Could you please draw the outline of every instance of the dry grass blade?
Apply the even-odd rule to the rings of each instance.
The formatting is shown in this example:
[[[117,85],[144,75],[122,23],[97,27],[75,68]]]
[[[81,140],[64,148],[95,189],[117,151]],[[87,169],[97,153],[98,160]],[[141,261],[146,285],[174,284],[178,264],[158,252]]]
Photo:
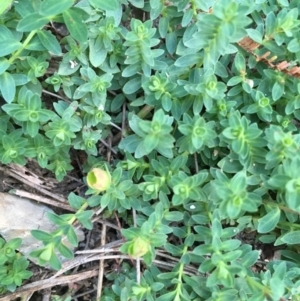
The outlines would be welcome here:
[[[98,274],[98,270],[96,269],[97,270],[93,270],[81,272],[73,275],[63,276],[56,278],[51,278],[39,281],[38,281],[25,285],[18,289],[13,293],[6,296],[0,298],[0,301],[9,301],[13,300],[18,297],[22,296],[24,293],[33,292],[59,285],[76,282],[86,279],[94,277]]]

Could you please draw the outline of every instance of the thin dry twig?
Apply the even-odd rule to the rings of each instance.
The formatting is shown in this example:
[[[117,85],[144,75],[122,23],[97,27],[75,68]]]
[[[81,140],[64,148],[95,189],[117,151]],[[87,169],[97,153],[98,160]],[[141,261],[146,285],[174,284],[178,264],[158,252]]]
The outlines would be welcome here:
[[[18,196],[30,199],[35,200],[42,203],[67,210],[72,212],[76,212],[76,210],[67,204],[60,202],[44,197],[27,192],[23,190],[17,189],[14,189],[10,190],[10,194],[11,193]]]
[[[140,263],[140,258],[137,258],[136,261],[136,279],[138,284],[140,284],[141,278],[141,272],[140,268],[141,270]],[[137,210],[133,209],[132,210],[133,219],[134,227],[137,227],[136,216],[136,211]]]
[[[82,293],[76,295],[72,297],[72,299],[73,301],[79,299],[77,298],[82,297],[88,294],[90,294],[96,291],[96,289],[93,289],[86,291]]]
[[[124,101],[122,108],[122,133],[125,131],[126,127],[126,104]]]
[[[101,139],[98,140],[102,142],[101,143],[105,145],[109,150],[115,154],[117,154],[117,151],[115,150],[111,147],[110,146],[105,140]]]
[[[98,283],[97,286],[97,300],[100,300],[102,292],[103,281],[104,269],[104,259],[101,259],[99,263]],[[106,242],[106,226],[104,223],[102,227],[101,240],[101,246],[104,246]]]
[[[97,222],[101,223],[102,224],[106,224],[106,226],[107,226],[114,229],[119,230],[119,227],[112,223],[102,219],[97,216],[94,219],[93,217],[92,223]],[[97,215],[99,214],[98,211],[94,214]],[[103,212],[103,209],[102,210]]]
[[[199,168],[197,154],[198,153],[194,153],[194,157],[195,171],[197,174],[199,172]]]
[[[88,255],[79,256],[66,262],[62,265],[62,268],[52,277],[56,277],[80,265],[85,263],[86,258],[94,255],[91,253],[96,253],[95,250],[98,250],[96,249],[94,250],[90,250],[82,251],[78,251],[74,254],[86,254]],[[97,253],[101,252],[107,253],[112,251],[115,252],[118,250],[114,249],[111,248],[117,248],[121,245],[123,241],[121,239],[107,244],[99,249]],[[111,249],[113,250],[108,250]]]
[[[107,139],[108,141],[109,149],[108,147],[107,154],[107,162],[110,163],[111,161],[111,155],[112,143],[112,139],[111,134],[110,134]]]
[[[51,192],[39,186],[24,178],[25,177],[18,174],[13,171],[11,171],[7,168],[0,167],[0,170],[7,174],[8,175],[31,187],[39,191],[44,194],[49,196],[59,201],[60,202],[67,204],[68,203],[64,198],[53,193],[53,191],[51,191]]]
[[[22,296],[25,292],[33,292],[44,289],[59,285],[76,282],[90,278],[94,277],[98,274],[98,270],[89,270],[72,275],[57,277],[59,278],[53,278],[53,277],[43,280],[38,281],[25,285],[18,289],[13,293],[0,298],[0,301],[9,301],[13,300],[18,297]]]
[[[85,256],[81,256],[76,258],[69,261],[64,264],[62,270],[58,272],[55,276],[63,273],[71,269],[76,265],[81,264],[85,264],[86,260],[91,261],[95,260],[93,256],[102,256],[101,253],[112,253],[119,252],[119,248],[122,244],[123,240],[119,240],[114,242],[109,243],[104,246],[100,248],[91,250],[77,251],[76,254],[86,254]],[[179,263],[179,259],[163,252],[163,250],[157,250],[156,252],[157,256],[168,259],[168,263],[167,261],[154,260],[153,262],[158,264],[164,268],[169,267],[173,268],[177,264]],[[184,268],[185,273],[190,272],[192,275],[199,274],[199,273],[196,267],[187,264]],[[121,255],[116,255],[119,256]]]
[[[110,126],[111,124],[112,126],[120,131],[122,131],[122,127],[121,129],[119,126],[112,122],[110,122]]]
[[[78,257],[70,263],[71,262],[66,262],[69,264],[68,265],[64,267],[53,276],[50,278],[55,278],[60,275],[61,275],[75,267],[79,265],[81,265],[94,261],[98,261],[102,259],[104,260],[113,259],[130,259],[130,256],[126,255],[101,255],[95,254],[97,255],[90,255],[82,256]]]
[[[101,260],[116,259],[118,260],[123,259],[132,260],[131,256],[127,255],[105,255],[95,254],[97,255],[81,256],[79,261],[78,257],[75,263],[75,260],[72,267],[71,265],[66,268],[61,270],[54,275],[53,277],[60,275],[75,267],[75,266],[85,264],[89,262]],[[173,269],[175,265],[179,263],[179,259],[173,262],[168,262],[155,259],[153,263],[164,268],[168,270],[172,270]],[[197,275],[199,274],[198,270],[194,267],[185,265],[184,269],[184,273],[188,275]],[[141,260],[143,260],[142,257]]]
[[[43,88],[42,92],[49,95],[54,97],[65,101],[69,103],[70,103],[70,100],[67,99],[57,94],[51,92],[44,89]]]

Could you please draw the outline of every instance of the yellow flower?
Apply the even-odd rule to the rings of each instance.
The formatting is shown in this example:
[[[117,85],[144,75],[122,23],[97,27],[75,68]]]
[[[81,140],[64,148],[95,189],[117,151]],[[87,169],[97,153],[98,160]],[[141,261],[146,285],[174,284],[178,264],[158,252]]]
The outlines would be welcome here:
[[[99,193],[104,191],[108,189],[110,187],[111,183],[111,176],[109,172],[100,168],[94,168],[88,173],[87,178],[87,183],[89,187],[95,190]]]

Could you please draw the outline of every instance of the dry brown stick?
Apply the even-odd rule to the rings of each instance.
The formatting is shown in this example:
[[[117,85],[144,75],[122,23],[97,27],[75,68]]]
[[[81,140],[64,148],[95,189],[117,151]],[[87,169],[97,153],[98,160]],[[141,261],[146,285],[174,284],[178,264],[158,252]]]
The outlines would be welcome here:
[[[31,187],[39,191],[44,194],[49,196],[59,201],[60,202],[67,204],[68,203],[64,198],[57,195],[52,192],[49,191],[36,185],[37,184],[33,184],[29,181],[19,175],[18,174],[11,171],[6,168],[0,167],[0,170],[7,174],[8,175]]]
[[[84,256],[80,256],[67,262],[63,264],[63,268],[58,272],[53,277],[60,275],[77,266],[92,261],[97,260],[97,258],[101,258],[108,259],[112,257],[105,257],[104,253],[112,253],[119,252],[119,248],[122,243],[122,239],[114,242],[109,243],[102,247],[98,249],[79,251],[76,252],[76,254],[87,254]],[[178,258],[166,254],[161,250],[157,250],[156,253],[157,255],[166,259],[170,260],[170,262],[157,260],[154,260],[153,263],[155,263],[166,268],[167,267],[174,267],[174,265],[178,264],[179,260]],[[189,273],[193,275],[198,274],[198,271],[196,267],[189,265],[184,267],[185,274]],[[130,259],[130,256],[124,257],[121,255],[113,255],[113,258],[126,258]],[[110,256],[109,254],[105,256]]]
[[[179,259],[170,255],[165,254],[165,253],[160,250],[156,251],[156,253],[157,255],[168,259],[174,262],[178,263],[179,261]],[[185,268],[191,271],[194,271],[196,274],[198,270],[194,267],[193,266],[187,265]]]
[[[94,218],[93,218],[92,222],[95,223],[93,222],[98,222],[102,224],[106,224],[106,226],[110,226],[109,227],[114,229],[119,230],[119,227],[116,225],[100,218],[97,216]],[[96,212],[95,215],[97,215],[100,213]]]
[[[109,255],[95,254],[97,255],[87,256],[82,256],[81,259],[76,261],[73,266],[69,266],[68,268],[63,269],[63,272],[59,271],[56,275],[52,276],[54,277],[61,274],[66,272],[72,268],[78,265],[85,264],[89,262],[96,261],[103,259],[103,260],[114,259],[123,259],[132,260],[131,256],[127,255]],[[168,262],[154,259],[152,262],[158,266],[160,266],[168,270],[172,270],[173,269],[175,265],[179,263],[179,259],[177,258],[176,257],[176,261]],[[185,266],[184,269],[185,274],[190,275],[197,275],[199,274],[198,270],[194,267],[190,266]],[[143,260],[143,258],[140,259]]]
[[[30,199],[32,199],[42,203],[60,208],[73,212],[76,212],[76,210],[67,204],[60,202],[44,197],[27,192],[19,189],[13,189],[9,191],[9,193]]]
[[[111,156],[112,142],[112,138],[110,134],[107,139],[108,141],[109,148],[107,150],[107,162],[110,163],[111,163]]]
[[[97,287],[97,300],[100,300],[101,298],[103,282],[104,268],[104,259],[100,259],[99,266],[98,280]],[[101,239],[101,246],[104,246],[106,242],[106,224],[103,224],[102,228]]]
[[[126,102],[124,102],[122,108],[122,126],[121,124],[122,128],[122,133],[125,131],[126,127]]]
[[[197,154],[198,153],[194,153],[194,157],[195,171],[197,174],[199,172],[199,168]]]
[[[80,297],[84,296],[88,294],[90,294],[96,291],[96,289],[92,289],[90,290],[82,292],[84,293],[77,294],[74,296],[72,298],[73,301],[78,299]]]
[[[86,258],[89,257],[93,256],[93,254],[92,253],[96,250],[90,250],[93,251],[88,254],[83,256],[81,256],[75,257],[75,258],[68,261],[63,264],[61,269],[53,276],[54,278],[68,271],[73,268],[85,263]],[[101,252],[106,253],[104,252],[109,252],[112,251],[108,249],[112,248],[116,248],[118,247],[122,244],[122,240],[118,240],[107,244],[99,249],[98,253]],[[88,250],[84,251],[77,251],[76,254],[82,253],[80,254],[88,253]],[[115,252],[118,250],[114,249],[112,250]]]
[[[117,154],[117,151],[115,150],[111,147],[110,146],[105,140],[101,139],[98,140],[107,147],[112,153]]]
[[[49,95],[54,97],[65,101],[69,103],[70,103],[70,100],[67,99],[57,94],[51,92],[44,89],[43,88],[42,92]]]
[[[140,263],[140,258],[137,258],[136,261],[136,280],[139,285],[140,283],[141,278]],[[137,210],[133,209],[132,210],[133,219],[134,227],[137,227],[136,216],[136,211]]]
[[[6,296],[0,298],[0,301],[9,301],[13,300],[18,297],[23,296],[21,295],[25,292],[32,292],[48,288],[59,285],[76,282],[93,277],[94,277],[98,274],[98,270],[97,269],[95,270],[91,270],[79,273],[73,275],[63,276],[56,278],[51,278],[34,282],[23,286],[15,291],[15,292]]]
[[[42,301],[50,301],[51,293],[46,293],[48,294],[44,294],[43,297]]]
[[[103,210],[104,211],[105,208],[101,208],[101,207],[95,212],[94,210],[94,216],[95,214],[98,218],[99,214],[101,214]],[[96,219],[93,219],[92,222],[93,224]]]
[[[104,260],[113,259],[131,259],[131,257],[127,255],[101,255],[97,254],[95,255],[89,255],[77,257],[76,260],[73,260],[72,263],[70,263],[64,267],[53,276],[50,278],[55,278],[60,275],[76,267],[76,266],[85,264],[89,262],[96,261],[98,261],[102,259]]]

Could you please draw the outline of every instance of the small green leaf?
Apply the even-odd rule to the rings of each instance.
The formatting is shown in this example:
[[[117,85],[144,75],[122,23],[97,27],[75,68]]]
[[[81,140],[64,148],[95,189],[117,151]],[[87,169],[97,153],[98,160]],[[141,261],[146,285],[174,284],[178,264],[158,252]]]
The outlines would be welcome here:
[[[55,224],[59,226],[65,225],[66,223],[66,222],[63,218],[58,215],[54,213],[48,212],[47,215],[50,220]]]
[[[276,17],[273,11],[272,11],[268,13],[266,17],[266,35],[270,36],[275,31],[275,27],[277,22],[276,21]]]
[[[29,262],[25,257],[21,257],[17,259],[14,263],[14,270],[18,272],[21,272],[27,268],[29,264]]]
[[[35,122],[27,121],[23,123],[24,132],[26,133],[31,137],[33,138],[34,137],[38,134],[39,128],[39,122]]]
[[[49,242],[50,241],[52,237],[51,234],[48,233],[44,231],[38,230],[31,230],[31,235],[38,240],[40,240],[45,242]]]
[[[269,184],[274,187],[278,189],[280,189],[286,186],[287,182],[291,179],[286,175],[278,174],[275,174],[270,180],[269,178],[268,184]]]
[[[73,258],[74,256],[73,252],[63,244],[60,244],[57,249],[58,249],[58,250],[64,257],[69,258]]]
[[[117,10],[120,5],[120,2],[117,0],[108,0],[110,1],[104,0],[89,0],[89,1],[92,6],[101,10],[111,10],[109,11]]]
[[[174,299],[176,292],[169,292],[167,293],[162,295],[155,300],[160,301],[172,301],[176,299]],[[176,277],[176,275],[173,276]]]
[[[1,57],[3,58],[0,58],[0,75],[8,69],[10,65],[9,61],[5,58]]]
[[[169,22],[168,18],[164,17],[161,17],[159,20],[159,28],[158,26],[159,33],[161,37],[161,38],[165,38],[166,35],[168,31]]]
[[[21,245],[22,241],[22,239],[20,238],[16,238],[12,239],[8,242],[6,243],[6,247],[8,247],[15,250],[16,249]]]
[[[39,13],[33,13],[29,15],[28,15],[22,19],[21,20],[17,26],[17,31],[24,32],[29,32],[38,29],[42,28],[45,25],[50,21],[50,18],[45,16],[40,15]]]
[[[63,12],[63,18],[67,28],[69,31],[72,37],[82,43],[86,43],[88,34],[86,24],[84,23],[83,16],[80,9],[76,8],[72,8],[68,10]]]
[[[281,212],[279,208],[277,207],[267,213],[265,216],[258,220],[258,232],[261,233],[267,233],[273,230],[276,226],[280,218]]]
[[[291,231],[293,232],[289,232],[285,234],[285,235],[281,237],[281,241],[284,243],[291,245],[298,244],[300,244],[300,231]]]
[[[187,9],[189,10],[186,10],[183,16],[181,24],[184,28],[185,27],[189,24],[193,17],[193,10],[191,9]]]
[[[5,11],[9,9],[13,2],[13,0],[1,0],[0,5],[0,15],[2,15]]]
[[[132,79],[131,79],[125,84],[123,88],[123,92],[126,94],[132,94],[138,91],[141,86],[141,79],[140,77],[136,77]]]
[[[178,67],[190,67],[201,62],[202,58],[203,58],[202,54],[201,54],[195,53],[197,54],[189,54],[179,57],[176,61],[174,65]]]
[[[273,85],[272,92],[272,97],[274,101],[278,100],[284,93],[284,85],[277,82]]]
[[[4,56],[10,54],[19,49],[22,45],[19,41],[11,37],[5,37],[5,43],[2,43],[0,49],[0,56]],[[2,36],[1,39],[3,38]]]
[[[52,268],[56,270],[57,270],[61,269],[61,264],[58,258],[54,252],[52,252],[51,257],[49,262]]]
[[[295,53],[300,51],[300,43],[299,39],[295,38],[296,39],[291,40],[288,45],[287,48],[290,52]]]
[[[93,215],[93,211],[91,210],[86,210],[88,211],[84,211],[76,214],[76,218],[81,222],[88,220],[90,220]]]
[[[245,60],[244,56],[240,53],[237,53],[237,54],[234,60],[234,64],[238,71],[240,72],[244,70],[245,70]]]
[[[54,16],[59,14],[62,13],[68,9],[73,5],[75,1],[73,0],[45,0],[47,1],[43,1],[40,7],[40,9],[39,11],[41,15],[46,16]]]
[[[73,227],[74,226],[70,226],[69,230],[67,234],[67,237],[70,243],[74,246],[78,246],[78,238],[76,233]]]
[[[174,32],[167,33],[165,38],[166,40],[166,45],[167,51],[171,54],[172,54],[176,51],[177,43],[177,36],[175,32],[173,31]]]
[[[181,221],[183,218],[183,213],[178,211],[174,211],[172,212],[167,212],[164,216],[164,217],[166,220],[175,222],[176,221]]]
[[[38,38],[39,36],[40,41],[47,50],[52,53],[56,55],[61,55],[62,51],[59,43],[55,37],[51,32],[45,30],[41,30],[37,32]]]
[[[144,6],[144,0],[129,0],[130,3],[134,6],[138,8],[143,8]]]
[[[234,86],[241,82],[242,82],[243,78],[240,76],[235,76],[231,78],[230,78],[228,82],[227,81],[227,86]]]
[[[253,40],[258,43],[261,44],[262,44],[262,35],[258,30],[252,29],[247,29],[248,36]]]
[[[171,279],[177,276],[178,274],[178,272],[166,272],[168,273],[163,273],[158,275],[157,278],[162,280]]]
[[[212,247],[211,245],[207,245],[203,244],[203,245],[198,246],[194,249],[193,253],[197,255],[201,255],[210,254],[212,251]]]
[[[50,247],[47,248],[41,253],[39,257],[43,260],[47,262],[50,260],[53,252],[53,249]]]
[[[68,199],[70,206],[71,206],[76,209],[79,209],[82,205],[83,204],[85,203],[85,199],[77,195],[73,192],[71,192],[68,197]]]
[[[97,43],[98,39],[90,39],[89,44],[89,57],[91,64],[95,67],[99,67],[105,60],[107,56],[107,49],[106,51],[105,47],[97,47]]]
[[[7,103],[11,103],[14,100],[16,92],[16,85],[14,79],[10,73],[6,72],[5,72],[0,75],[0,90],[3,97],[6,101]]]

